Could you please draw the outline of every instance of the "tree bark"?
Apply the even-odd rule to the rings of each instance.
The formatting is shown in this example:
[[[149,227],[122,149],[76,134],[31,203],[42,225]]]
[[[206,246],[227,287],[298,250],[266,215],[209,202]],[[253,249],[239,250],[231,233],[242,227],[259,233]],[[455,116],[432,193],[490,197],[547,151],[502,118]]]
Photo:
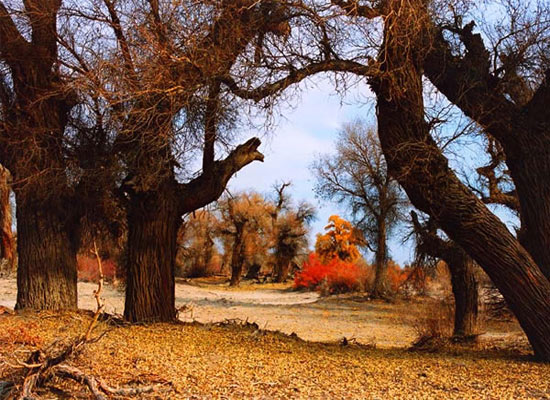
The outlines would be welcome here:
[[[478,286],[474,271],[474,264],[472,259],[460,249],[462,256],[454,260],[447,261],[451,275],[451,279],[452,289],[455,301],[455,308],[454,329],[453,336],[466,338],[473,337],[476,333],[478,317]]]
[[[429,16],[422,1],[418,0],[403,5],[399,0],[391,0],[389,5],[393,12],[386,18],[383,49],[379,58],[381,74],[371,80],[371,86],[377,96],[379,135],[390,173],[396,178],[406,191],[413,205],[430,215],[445,232],[479,263],[502,293],[526,334],[538,358],[550,361],[550,283],[533,259],[506,227],[470,190],[463,185],[449,167],[446,159],[430,136],[429,125],[425,122],[421,73],[422,60],[418,59],[426,43],[422,35],[430,29],[422,23]]]
[[[17,273],[17,284],[18,288],[16,309],[53,310],[77,309],[77,268],[76,257],[78,242],[71,218],[66,211],[71,209],[67,203],[65,208],[54,206],[46,207],[41,204],[31,203],[23,201],[19,202],[16,191],[17,208],[16,212],[18,237],[17,246],[19,257]]]
[[[382,297],[386,296],[388,292],[387,271],[387,256],[386,258],[387,250],[387,235],[386,222],[384,218],[380,218],[378,222],[377,245],[375,259],[375,278],[372,296],[377,297]]]
[[[176,182],[167,178],[156,190],[131,194],[128,206],[128,235],[126,273],[127,273],[124,318],[131,322],[167,322],[175,320],[176,316],[175,301],[175,262],[177,247],[177,233],[181,220],[181,216],[178,211],[178,201],[175,188]]]

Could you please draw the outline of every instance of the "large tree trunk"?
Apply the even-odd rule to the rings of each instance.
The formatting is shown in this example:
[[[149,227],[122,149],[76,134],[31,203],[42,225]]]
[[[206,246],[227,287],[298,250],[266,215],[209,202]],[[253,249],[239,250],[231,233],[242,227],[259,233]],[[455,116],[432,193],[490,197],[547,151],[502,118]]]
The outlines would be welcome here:
[[[181,221],[181,217],[178,211],[174,182],[168,181],[161,185],[157,190],[132,194],[128,207],[128,231],[126,276],[126,291],[124,317],[127,321],[134,322],[173,321],[176,317],[175,300],[175,262],[177,246],[177,231]]]
[[[71,218],[67,213],[70,208],[69,204],[64,211],[62,207],[54,206],[46,207],[40,204],[21,201],[16,196],[17,204],[17,231],[18,235],[17,246],[19,257],[17,273],[17,284],[18,290],[16,308],[21,309],[50,310],[77,309],[77,270],[76,255],[78,242]]]
[[[391,0],[390,7],[393,11],[386,19],[383,51],[380,55],[381,75],[371,80],[371,85],[377,96],[379,136],[390,172],[404,188],[413,204],[434,218],[440,227],[470,255],[479,263],[502,293],[526,334],[538,358],[550,361],[550,283],[530,255],[497,217],[467,188],[463,185],[448,166],[448,162],[430,136],[429,125],[425,122],[420,61],[416,59],[425,45],[422,34],[429,28],[423,26],[423,18],[429,18],[421,0],[406,3],[396,0]],[[413,42],[417,48],[411,48]]]
[[[507,164],[513,179],[520,204],[521,229],[518,237],[521,243],[529,253],[548,279],[550,278],[550,152],[545,149],[550,149],[550,132],[542,132],[538,129],[533,136],[525,134],[526,138],[524,148],[530,150],[525,150],[525,154],[507,156]]]
[[[472,259],[460,249],[462,255],[454,260],[448,260],[448,264],[451,275],[452,290],[455,301],[455,308],[454,329],[453,336],[466,338],[472,337],[476,334],[478,317],[478,286],[474,269],[474,263]]]
[[[387,272],[387,250],[386,246],[387,234],[386,223],[384,219],[381,219],[378,223],[378,230],[377,245],[375,259],[375,278],[373,290],[373,297],[382,297],[386,296],[388,291]]]

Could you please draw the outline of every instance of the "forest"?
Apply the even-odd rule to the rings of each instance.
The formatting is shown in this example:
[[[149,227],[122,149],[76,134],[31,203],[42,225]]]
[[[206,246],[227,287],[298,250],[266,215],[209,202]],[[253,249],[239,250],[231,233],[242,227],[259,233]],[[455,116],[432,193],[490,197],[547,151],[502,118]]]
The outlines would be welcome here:
[[[322,398],[550,398],[550,112],[550,2],[539,0],[0,0],[0,399],[154,398],[159,399]],[[292,174],[293,165],[277,166],[288,175],[272,181],[252,183],[247,190],[232,187],[240,175],[269,163],[269,143],[278,141],[281,120],[301,103],[311,84],[348,103],[348,93],[360,88],[365,97],[355,100],[356,116],[332,128],[330,143],[308,161],[311,189]],[[414,247],[414,257],[401,265],[392,257],[406,246]],[[323,206],[339,210],[324,221]],[[287,150],[304,144],[285,137]],[[321,215],[324,230],[314,230]]]

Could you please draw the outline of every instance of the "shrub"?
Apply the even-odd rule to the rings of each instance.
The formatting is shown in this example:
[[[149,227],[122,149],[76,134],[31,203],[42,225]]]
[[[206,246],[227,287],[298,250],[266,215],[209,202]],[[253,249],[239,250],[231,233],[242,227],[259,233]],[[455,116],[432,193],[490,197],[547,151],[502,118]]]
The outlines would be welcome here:
[[[393,293],[398,292],[401,287],[407,280],[409,276],[410,271],[403,269],[397,264],[390,260],[388,263],[388,267],[387,271],[388,275],[388,282]]]
[[[367,271],[353,263],[345,262],[337,258],[333,258],[329,263],[322,263],[316,253],[311,253],[307,261],[303,263],[302,271],[295,275],[294,288],[303,288],[311,290],[320,290],[330,293],[341,293],[353,291],[358,291],[364,289],[365,284],[367,277]]]
[[[95,258],[82,255],[77,255],[78,277],[79,280],[89,282],[95,282],[98,280],[99,276],[97,261]],[[117,264],[111,259],[102,260],[102,267],[104,278],[108,280],[113,280],[120,276],[117,273]]]

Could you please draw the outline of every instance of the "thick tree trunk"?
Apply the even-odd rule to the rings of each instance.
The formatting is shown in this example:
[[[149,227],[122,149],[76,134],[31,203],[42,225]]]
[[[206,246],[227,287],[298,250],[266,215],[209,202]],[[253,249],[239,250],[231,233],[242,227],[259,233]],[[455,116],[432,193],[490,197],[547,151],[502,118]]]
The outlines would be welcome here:
[[[169,181],[160,186],[158,190],[133,194],[131,196],[128,208],[128,231],[126,276],[126,291],[124,317],[127,321],[136,322],[171,321],[176,319],[175,300],[175,261],[177,246],[177,231],[181,221],[181,217],[178,211],[174,182]]]
[[[405,3],[395,0],[391,0],[390,5],[394,12],[385,20],[385,37],[383,50],[380,56],[381,74],[370,82],[377,96],[379,133],[382,147],[390,172],[404,188],[413,204],[418,208],[433,217],[450,238],[456,242],[479,263],[502,293],[526,334],[538,358],[550,361],[550,283],[530,255],[497,217],[467,188],[463,185],[448,166],[448,162],[430,136],[429,127],[424,118],[424,110],[420,61],[415,60],[423,45],[423,18],[429,18],[421,0]],[[418,47],[418,54],[411,47],[412,42]]]
[[[235,236],[234,241],[232,252],[231,265],[231,271],[230,286],[238,286],[240,282],[243,268],[244,260],[243,254],[244,246],[244,226],[236,225],[237,231]]]
[[[386,223],[383,219],[378,222],[378,229],[377,246],[375,258],[375,278],[372,296],[377,297],[385,297],[388,293],[387,270],[387,252],[386,243],[387,235]]]
[[[473,337],[476,333],[478,317],[478,286],[474,271],[474,263],[472,259],[460,249],[459,250],[462,254],[456,259],[447,261],[451,275],[452,290],[455,301],[455,308],[454,329],[453,336],[466,338]]]
[[[65,211],[55,206],[47,207],[18,200],[16,213],[17,219],[17,248],[19,256],[17,275],[17,285],[18,289],[16,309],[50,310],[77,309],[77,270],[76,255],[78,242],[74,232],[70,229],[72,224],[69,216],[65,214],[66,210],[70,210],[70,205]]]
[[[523,148],[527,149],[523,154],[507,156],[507,164],[513,179],[520,204],[521,229],[518,237],[521,243],[530,254],[548,279],[550,279],[550,178],[550,152],[544,149],[550,149],[550,134],[546,132],[534,131],[533,134],[524,133],[525,141]]]

